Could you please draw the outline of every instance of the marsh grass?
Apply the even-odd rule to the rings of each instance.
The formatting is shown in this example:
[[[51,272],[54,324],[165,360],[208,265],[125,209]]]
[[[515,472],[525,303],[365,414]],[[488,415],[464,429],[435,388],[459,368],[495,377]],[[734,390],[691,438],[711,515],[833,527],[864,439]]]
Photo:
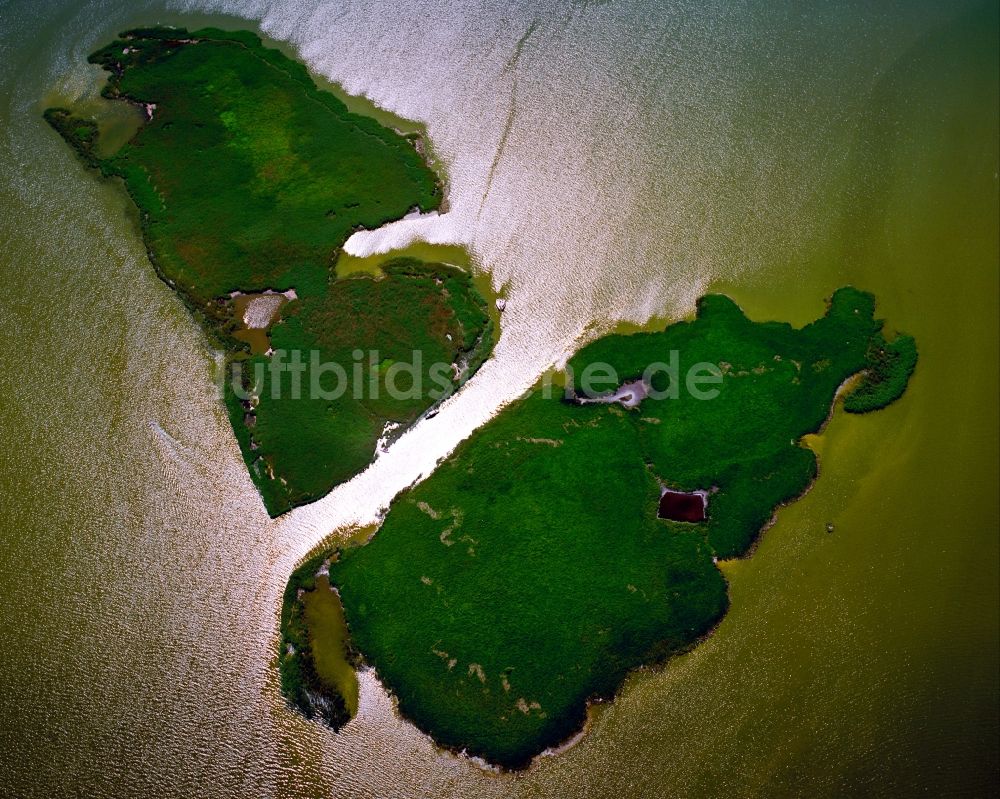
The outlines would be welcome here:
[[[374,228],[416,209],[426,212],[440,207],[443,189],[411,140],[368,117],[350,112],[341,99],[318,89],[303,66],[246,32],[152,28],[129,31],[89,57],[110,73],[104,97],[140,108],[145,120],[133,137],[111,154],[100,155],[98,122],[62,108],[47,109],[45,117],[88,166],[122,182],[138,208],[147,252],[160,277],[177,292],[214,343],[226,351],[229,363],[257,362],[270,356],[252,354],[230,295],[293,290],[297,298],[283,306],[279,319],[253,340],[269,335],[274,350],[324,353],[324,359],[343,362],[346,351],[380,349],[391,360],[420,351],[425,363],[461,364],[453,388],[475,371],[492,348],[494,330],[482,298],[466,273],[443,265],[401,260],[385,265],[376,277],[355,275],[338,279],[334,265],[343,243],[358,228]],[[329,403],[318,397],[264,399],[247,409],[228,383],[224,391],[229,416],[251,475],[271,516],[318,498],[371,463],[385,423],[409,425],[436,401],[431,395],[395,402],[383,398]]]
[[[751,321],[725,296],[703,297],[695,321],[675,323],[661,332],[610,336],[586,346],[568,364],[577,377],[592,363],[609,364],[626,383],[674,350],[680,352],[680,372],[695,362],[718,363],[723,377],[716,398],[704,401],[685,391],[629,409],[617,404],[581,404],[536,390],[512,405],[460,446],[432,476],[396,499],[380,531],[365,546],[346,548],[329,573],[341,593],[354,644],[398,698],[400,711],[442,744],[508,767],[522,767],[541,751],[566,739],[583,725],[588,700],[611,698],[631,669],[657,664],[688,648],[715,625],[728,607],[726,584],[714,560],[745,555],[778,506],[802,494],[817,474],[816,457],[800,441],[824,425],[839,388],[851,375],[876,368],[881,334],[871,295],[847,287],[834,294],[826,316],[803,328]],[[710,491],[707,521],[694,524],[657,519],[661,487]]]

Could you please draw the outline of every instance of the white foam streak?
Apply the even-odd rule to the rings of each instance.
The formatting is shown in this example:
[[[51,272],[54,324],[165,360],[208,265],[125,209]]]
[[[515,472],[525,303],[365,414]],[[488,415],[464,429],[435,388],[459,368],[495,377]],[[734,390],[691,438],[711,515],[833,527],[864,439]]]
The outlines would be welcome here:
[[[424,214],[409,215],[401,220],[389,223],[375,230],[364,230],[354,233],[343,246],[348,255],[363,257],[387,253],[393,250],[406,247],[416,242],[425,242],[433,244],[467,244],[466,235],[459,226],[452,224],[452,218],[435,212]]]

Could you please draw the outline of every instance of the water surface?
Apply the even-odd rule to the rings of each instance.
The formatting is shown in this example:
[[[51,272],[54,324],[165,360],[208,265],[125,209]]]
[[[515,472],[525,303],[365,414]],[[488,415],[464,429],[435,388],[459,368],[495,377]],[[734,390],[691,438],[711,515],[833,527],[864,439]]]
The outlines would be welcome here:
[[[6,292],[0,308],[0,597],[0,794],[50,797],[71,788],[96,796],[634,796],[982,794],[997,770],[998,593],[996,12],[971,15],[972,5],[825,3],[528,3],[232,2],[214,4],[7,2],[0,11],[0,269]],[[619,325],[683,317],[707,289],[729,291],[753,317],[806,322],[822,313],[822,298],[844,282],[873,290],[890,323],[917,336],[922,360],[906,398],[871,418],[838,414],[817,441],[822,477],[807,498],[783,511],[750,560],[726,564],[733,608],[710,640],[658,673],[637,675],[576,746],[516,777],[493,775],[434,749],[427,738],[399,720],[371,674],[362,674],[359,717],[338,736],[287,711],[279,695],[273,662],[279,596],[296,560],[339,526],[370,521],[384,504],[580,342]],[[146,263],[133,212],[121,191],[85,172],[39,116],[47,101],[94,96],[101,77],[84,56],[125,26],[170,21],[260,25],[327,77],[425,129],[449,183],[449,214],[356,240],[356,257],[421,236],[437,244],[462,244],[507,301],[496,357],[436,417],[405,436],[367,472],[314,505],[272,523],[255,493],[212,385],[213,354],[186,311]]]

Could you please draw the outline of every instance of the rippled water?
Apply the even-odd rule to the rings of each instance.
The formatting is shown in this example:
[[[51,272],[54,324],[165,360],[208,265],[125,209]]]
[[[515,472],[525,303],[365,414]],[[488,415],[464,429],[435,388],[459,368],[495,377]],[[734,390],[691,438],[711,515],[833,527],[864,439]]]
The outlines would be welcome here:
[[[753,794],[818,795],[982,790],[997,764],[997,328],[995,22],[931,4],[577,4],[345,3],[315,9],[305,4],[8,3],[1,7],[0,268],[7,294],[0,306],[0,598],[0,795],[397,796],[632,796]],[[870,418],[837,418],[819,443],[823,476],[809,497],[784,512],[751,560],[727,566],[734,608],[711,640],[658,674],[637,676],[578,745],[516,777],[491,775],[465,760],[436,752],[426,737],[393,716],[389,700],[370,676],[363,677],[360,716],[338,736],[287,711],[280,698],[272,661],[280,593],[295,561],[335,528],[365,521],[581,340],[621,322],[680,317],[709,286],[728,289],[755,315],[805,321],[822,310],[821,297],[849,281],[875,290],[891,323],[918,335],[923,360],[912,390],[900,405]],[[159,21],[253,25],[296,50],[322,75],[426,127],[449,183],[449,213],[356,238],[355,254],[404,243],[412,236],[465,244],[508,301],[496,357],[439,415],[408,434],[357,480],[277,523],[266,519],[210,382],[213,358],[195,325],[148,266],[123,193],[85,173],[38,116],[46,101],[92,94],[100,78],[84,56],[122,27]]]

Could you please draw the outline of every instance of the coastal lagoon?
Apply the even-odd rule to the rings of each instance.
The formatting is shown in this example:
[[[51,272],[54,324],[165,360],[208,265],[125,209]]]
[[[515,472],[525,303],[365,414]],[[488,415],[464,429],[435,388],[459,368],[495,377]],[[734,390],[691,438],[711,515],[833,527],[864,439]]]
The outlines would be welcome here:
[[[0,625],[0,785],[13,796],[51,795],[70,784],[94,795],[481,796],[800,794],[981,794],[997,769],[997,221],[996,15],[973,6],[633,6],[628,4],[476,7],[446,4],[220,5],[10,4],[4,6],[0,265],[8,294],[1,309],[0,427],[6,444],[0,466],[0,591],[7,611]],[[753,319],[811,320],[833,289],[849,282],[876,294],[880,313],[921,342],[921,363],[904,399],[870,418],[838,414],[815,441],[822,477],[806,498],[781,512],[750,560],[726,563],[732,608],[712,638],[659,672],[636,674],[575,746],[511,778],[439,751],[395,715],[371,674],[362,673],[358,717],[338,735],[289,711],[280,695],[274,661],[280,593],[297,560],[333,531],[370,522],[388,501],[579,344],[612,329],[690,316],[695,298],[711,289],[732,295]],[[261,28],[325,77],[424,127],[448,186],[448,213],[354,239],[354,256],[423,238],[468,247],[478,270],[506,300],[495,358],[436,415],[403,437],[364,474],[285,518],[270,522],[247,474],[213,385],[214,354],[183,307],[149,268],[126,197],[84,171],[40,117],[45,105],[95,94],[102,78],[84,57],[122,28],[151,22]]]

